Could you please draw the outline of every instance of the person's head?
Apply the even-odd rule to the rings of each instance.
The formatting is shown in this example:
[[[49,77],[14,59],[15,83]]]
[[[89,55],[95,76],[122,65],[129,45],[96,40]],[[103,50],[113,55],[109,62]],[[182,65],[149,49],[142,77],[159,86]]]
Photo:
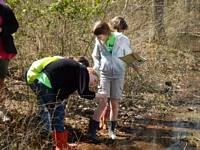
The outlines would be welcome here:
[[[111,34],[111,30],[107,22],[103,21],[98,21],[94,24],[93,31],[92,29],[93,34],[97,37],[97,39],[102,41],[106,41],[106,40]]]
[[[87,69],[89,73],[89,79],[90,77],[89,84],[90,87],[95,87],[97,85],[98,81],[98,76],[95,70],[91,67],[87,67]]]
[[[87,67],[89,67],[89,62],[86,57],[82,56],[80,56],[75,59],[75,60],[81,64]]]
[[[124,18],[119,16],[114,17],[112,20],[111,18],[110,24],[112,28],[118,32],[123,32],[123,31],[128,29],[128,26]]]
[[[71,56],[67,56],[64,58],[74,60],[80,63],[80,64],[86,66],[84,67],[89,67],[89,62],[87,58],[83,56],[77,56],[79,57]]]

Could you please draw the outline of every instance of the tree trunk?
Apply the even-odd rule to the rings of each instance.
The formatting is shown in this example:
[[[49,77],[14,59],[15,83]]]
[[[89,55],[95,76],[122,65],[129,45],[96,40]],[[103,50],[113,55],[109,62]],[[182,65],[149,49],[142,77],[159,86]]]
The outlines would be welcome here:
[[[154,0],[154,38],[153,36],[154,41],[159,43],[162,44],[166,44],[166,35],[164,25],[164,0]]]
[[[188,13],[191,11],[191,0],[185,0],[186,10]]]

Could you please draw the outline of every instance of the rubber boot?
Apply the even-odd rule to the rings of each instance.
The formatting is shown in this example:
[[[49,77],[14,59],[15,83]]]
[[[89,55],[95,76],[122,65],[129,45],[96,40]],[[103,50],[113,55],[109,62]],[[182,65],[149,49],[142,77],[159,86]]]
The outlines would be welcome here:
[[[91,142],[92,143],[96,144],[100,144],[101,142],[98,138],[96,134],[97,132],[97,130],[99,126],[99,122],[96,121],[92,119],[90,119],[89,123],[89,127],[88,132]]]
[[[55,141],[56,145],[56,146],[55,150],[69,150],[77,146],[77,144],[73,143],[75,144],[71,144],[67,143],[69,135],[69,133],[65,130],[64,132],[54,131],[53,133],[53,137]]]
[[[117,125],[117,121],[109,121],[107,122],[108,126],[108,132],[109,138],[111,138],[113,140],[117,139],[116,138],[115,129]]]

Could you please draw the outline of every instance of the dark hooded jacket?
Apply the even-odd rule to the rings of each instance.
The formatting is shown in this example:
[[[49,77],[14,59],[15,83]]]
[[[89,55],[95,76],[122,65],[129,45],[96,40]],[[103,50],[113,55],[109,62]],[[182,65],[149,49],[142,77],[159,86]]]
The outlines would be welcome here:
[[[89,90],[89,74],[87,68],[79,63],[73,60],[67,59],[62,59],[51,63],[45,67],[43,71],[48,77],[51,83],[52,87],[58,94],[57,96],[62,99],[65,98],[70,97],[68,96],[76,91],[77,91],[82,98],[91,99],[95,98],[95,92]]]
[[[0,4],[0,15],[2,16],[3,20],[3,25],[1,26],[2,30],[1,34],[0,32],[0,36],[2,39],[4,48],[7,53],[10,53],[17,54],[17,52],[14,42],[12,34],[16,32],[19,26],[18,22],[12,10],[9,6],[2,4]]]

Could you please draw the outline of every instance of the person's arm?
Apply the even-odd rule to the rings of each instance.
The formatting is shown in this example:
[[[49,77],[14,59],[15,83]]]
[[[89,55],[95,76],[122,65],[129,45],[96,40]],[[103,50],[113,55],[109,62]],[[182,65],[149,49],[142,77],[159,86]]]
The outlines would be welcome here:
[[[99,43],[98,45],[99,41],[96,39],[95,47],[94,47],[92,55],[94,65],[93,66],[94,71],[95,70],[98,75],[99,75],[100,61],[101,58],[99,48]]]
[[[125,55],[127,55],[133,52],[133,49],[131,48],[131,44],[129,39],[127,37],[123,39],[123,47]],[[140,67],[136,65],[132,65],[133,70],[137,73],[140,78],[143,79],[142,74],[140,72]]]
[[[131,44],[129,39],[127,38],[123,38],[122,40],[122,44],[124,52],[124,55],[127,55],[133,52],[133,49],[131,48]]]
[[[15,15],[12,10],[9,6],[4,5],[3,8],[4,6],[4,16],[3,20],[4,18],[4,23],[2,27],[2,31],[1,34],[4,35],[12,34],[16,32],[19,26],[18,22],[15,16]]]
[[[80,97],[88,99],[94,99],[95,97],[95,92],[89,90],[89,74],[87,70],[87,68],[83,67],[80,68],[79,77],[79,83],[78,92],[80,96]]]

